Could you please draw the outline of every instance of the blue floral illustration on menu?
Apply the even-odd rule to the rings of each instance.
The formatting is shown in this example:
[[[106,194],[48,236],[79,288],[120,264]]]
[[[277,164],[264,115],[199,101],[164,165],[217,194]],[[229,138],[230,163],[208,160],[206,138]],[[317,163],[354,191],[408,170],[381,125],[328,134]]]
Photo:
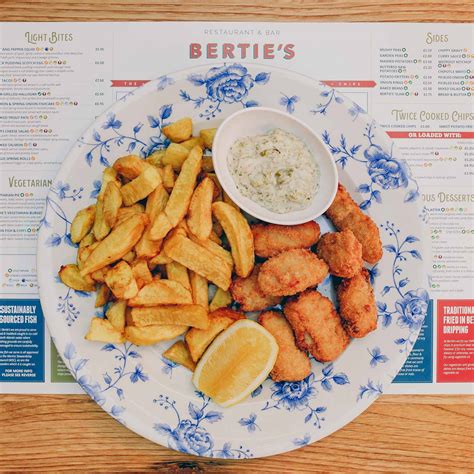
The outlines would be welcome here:
[[[125,396],[125,392],[122,386],[122,382],[126,380],[133,384],[148,381],[148,375],[144,372],[142,364],[136,364],[134,369],[128,369],[127,365],[130,359],[138,359],[142,357],[136,350],[132,344],[127,343],[123,344],[123,349],[113,344],[107,344],[102,347],[103,351],[112,353],[114,355],[115,367],[112,376],[107,373],[103,374],[104,386],[103,386],[89,375],[81,373],[88,363],[89,359],[79,358],[75,346],[71,343],[66,345],[63,355],[66,364],[70,371],[81,387],[95,402],[104,407],[106,400],[106,394],[109,390],[114,392],[119,400],[124,400]],[[125,411],[125,407],[118,404],[113,404],[110,410],[105,410],[115,418],[124,423],[120,416]]]
[[[422,325],[428,310],[429,300],[428,292],[422,288],[407,290],[404,289],[409,285],[410,281],[408,277],[403,277],[404,270],[402,265],[409,257],[418,260],[422,260],[422,256],[416,248],[412,248],[413,244],[418,243],[420,239],[410,234],[404,238],[400,238],[400,230],[396,227],[394,223],[387,221],[382,228],[394,242],[384,246],[385,251],[393,255],[392,272],[392,279],[391,284],[385,285],[380,296],[384,296],[390,293],[396,293],[397,295],[393,310],[390,310],[386,302],[381,301],[377,303],[379,319],[380,317],[383,327],[388,327],[392,322],[394,316],[398,317],[396,321],[399,327],[408,329],[407,336],[395,340],[395,343],[400,346],[400,351],[408,352],[414,344],[418,333]]]
[[[247,100],[251,90],[255,85],[264,85],[270,80],[270,73],[265,72],[261,72],[254,76],[250,74],[245,66],[237,64],[215,67],[211,68],[206,74],[192,74],[188,76],[188,81],[195,86],[200,87],[204,87],[205,92],[198,96],[193,98],[188,92],[183,89],[180,90],[180,96],[183,101],[194,103],[195,108],[200,108],[204,105],[206,106],[205,110],[198,115],[207,120],[215,117],[217,113],[223,112],[220,105],[240,103],[244,108],[257,106],[260,104],[255,100]]]
[[[241,446],[234,448],[230,442],[225,442],[221,448],[216,448],[214,440],[212,436],[203,424],[208,423],[212,424],[223,420],[223,412],[208,409],[211,399],[197,390],[196,394],[201,401],[200,406],[189,401],[188,408],[188,419],[178,411],[175,401],[164,395],[161,395],[153,401],[165,410],[170,410],[174,412],[176,419],[176,424],[173,428],[169,424],[161,423],[154,424],[154,428],[158,433],[167,437],[169,447],[184,453],[202,456],[229,458],[235,458],[239,459],[252,457],[251,451]]]
[[[334,373],[334,367],[332,363],[322,368],[322,377],[318,379],[315,378],[314,372],[300,382],[276,382],[272,384],[271,389],[272,393],[271,398],[272,401],[267,401],[261,411],[272,409],[284,409],[288,411],[303,411],[305,414],[304,423],[311,421],[316,428],[321,428],[321,422],[326,419],[320,415],[326,412],[327,407],[323,406],[312,407],[312,400],[316,398],[318,393],[317,384],[319,383],[325,391],[330,392],[333,388],[332,383],[339,385],[345,385],[350,383],[346,374],[342,373]],[[256,397],[256,391],[251,395]]]
[[[169,124],[167,121],[173,113],[173,106],[170,104],[166,104],[159,109],[157,114],[149,115],[147,117],[149,127],[153,132],[146,138],[144,132],[144,123],[140,122],[136,123],[129,132],[123,130],[123,122],[112,112],[109,113],[101,127],[102,130],[93,130],[91,139],[88,141],[82,136],[79,140],[79,144],[87,150],[84,156],[86,162],[90,167],[96,158],[103,167],[110,167],[110,158],[116,158],[122,155],[134,153],[144,157],[148,156],[156,150],[164,148],[168,145],[169,141],[163,134],[163,127]]]
[[[336,163],[344,169],[350,160],[356,162],[363,163],[366,167],[370,182],[361,184],[357,187],[359,192],[367,195],[367,198],[359,204],[361,209],[368,209],[374,202],[382,203],[382,191],[403,188],[408,188],[412,186],[407,192],[405,196],[405,202],[411,202],[419,198],[419,188],[417,183],[412,177],[408,166],[405,160],[396,159],[393,155],[393,144],[390,153],[386,151],[379,145],[375,143],[375,125],[373,122],[367,125],[364,135],[368,142],[368,145],[363,152],[363,157],[359,156],[359,151],[362,147],[362,143],[350,146],[347,141],[343,133],[340,137],[339,143],[335,144],[331,141],[330,135],[328,131],[324,131],[322,135],[324,143],[328,146],[331,153],[335,158]]]
[[[71,246],[75,246],[70,239],[70,229],[71,223],[63,207],[62,202],[69,200],[76,201],[82,199],[83,187],[75,188],[71,189],[70,185],[61,181],[57,181],[50,189],[50,193],[46,196],[45,208],[39,225],[40,227],[51,228],[51,222],[56,218],[60,220],[62,229],[61,232],[53,232],[46,238],[45,245],[48,247],[56,247],[63,243]]]

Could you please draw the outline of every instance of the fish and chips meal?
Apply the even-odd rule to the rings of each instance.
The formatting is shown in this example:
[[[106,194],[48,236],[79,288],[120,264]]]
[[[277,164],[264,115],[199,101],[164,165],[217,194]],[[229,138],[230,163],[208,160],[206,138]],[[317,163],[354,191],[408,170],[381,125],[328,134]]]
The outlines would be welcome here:
[[[170,144],[145,158],[133,155],[120,157],[104,171],[96,203],[78,211],[71,225],[71,241],[77,245],[77,262],[62,266],[59,271],[60,280],[70,288],[85,292],[96,292],[95,307],[104,309],[104,317],[92,317],[86,340],[110,343],[128,342],[146,346],[177,339],[163,352],[162,356],[192,371],[195,387],[226,408],[244,399],[269,376],[275,381],[299,382],[311,373],[311,357],[320,362],[334,361],[345,350],[352,338],[362,338],[377,328],[377,311],[368,273],[362,263],[375,264],[383,256],[378,227],[359,207],[341,184],[326,214],[338,231],[322,234],[319,225],[313,221],[291,226],[257,223],[244,214],[223,190],[214,171],[210,153],[216,129],[206,129],[194,136],[191,118],[184,118],[162,128]],[[337,288],[337,305],[316,289],[330,274]]]

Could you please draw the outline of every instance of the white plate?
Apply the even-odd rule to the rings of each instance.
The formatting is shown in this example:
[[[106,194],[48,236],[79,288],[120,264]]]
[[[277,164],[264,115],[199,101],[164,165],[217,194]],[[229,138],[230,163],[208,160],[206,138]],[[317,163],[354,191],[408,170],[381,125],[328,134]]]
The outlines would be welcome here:
[[[367,408],[388,386],[406,359],[416,339],[428,305],[421,249],[422,220],[418,212],[418,187],[402,157],[384,132],[362,109],[340,93],[304,76],[266,66],[233,64],[215,67],[201,67],[158,78],[125,97],[95,121],[74,146],[66,158],[48,195],[38,243],[38,264],[41,301],[48,326],[60,354],[80,385],[103,409],[135,432],[159,444],[190,454],[224,458],[260,457],[288,451],[313,442],[339,429]],[[61,264],[74,262],[77,250],[68,239],[71,220],[78,210],[94,202],[104,166],[121,156],[132,152],[145,155],[166,143],[161,131],[163,124],[190,115],[199,128],[214,126],[235,110],[256,105],[279,108],[295,115],[318,133],[330,150],[338,166],[340,179],[363,209],[370,214],[379,226],[385,249],[382,261],[371,269],[379,311],[379,328],[366,338],[352,341],[345,353],[333,364],[313,363],[313,373],[300,383],[274,383],[269,379],[243,403],[228,409],[222,409],[193,389],[190,372],[163,359],[161,355],[170,342],[147,348],[87,342],[84,338],[91,316],[102,311],[94,310],[94,297],[68,289],[56,277]],[[320,287],[321,292],[333,296],[332,284],[329,278]],[[328,221],[320,217],[323,230],[328,231]]]

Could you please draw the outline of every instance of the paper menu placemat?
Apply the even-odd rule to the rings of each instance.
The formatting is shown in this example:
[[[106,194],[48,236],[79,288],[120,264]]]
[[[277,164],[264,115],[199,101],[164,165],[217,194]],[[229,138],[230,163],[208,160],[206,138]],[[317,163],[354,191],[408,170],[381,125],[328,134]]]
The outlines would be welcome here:
[[[474,112],[473,108],[474,76],[473,26],[469,25],[419,24],[121,23],[4,23],[0,25],[0,164],[2,224],[0,231],[1,262],[0,341],[0,381],[4,392],[45,393],[73,393],[80,391],[56,354],[41,313],[36,283],[36,232],[42,214],[45,196],[65,155],[84,129],[111,104],[148,80],[204,63],[257,62],[288,69],[316,78],[348,95],[382,125],[409,162],[423,205],[419,218],[427,222],[426,238],[431,250],[431,304],[422,333],[409,359],[391,387],[392,393],[468,393],[472,391],[474,350],[473,241]],[[296,91],[281,91],[283,103],[289,105]],[[14,315],[14,321],[1,315]],[[354,117],[361,112],[354,107]]]

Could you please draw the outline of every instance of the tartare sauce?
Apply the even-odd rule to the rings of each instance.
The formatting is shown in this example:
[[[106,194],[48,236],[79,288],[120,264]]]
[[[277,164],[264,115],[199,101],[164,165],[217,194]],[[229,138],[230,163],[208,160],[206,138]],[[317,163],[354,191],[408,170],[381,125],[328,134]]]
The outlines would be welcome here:
[[[266,134],[241,138],[235,141],[231,147],[228,156],[228,166],[238,190],[245,196],[269,210],[278,213],[286,213],[308,207],[317,191],[319,184],[319,168],[306,144],[295,135],[281,129],[273,129]]]

